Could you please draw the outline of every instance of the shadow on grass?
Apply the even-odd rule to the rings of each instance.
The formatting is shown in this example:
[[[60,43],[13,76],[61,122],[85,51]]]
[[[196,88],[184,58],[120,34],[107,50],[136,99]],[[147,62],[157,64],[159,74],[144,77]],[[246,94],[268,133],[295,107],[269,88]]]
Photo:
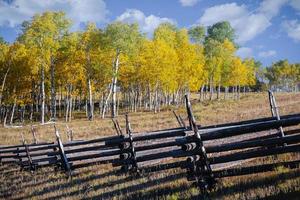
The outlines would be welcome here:
[[[214,199],[220,199],[222,196],[227,195],[239,193],[243,191],[270,186],[274,185],[281,182],[299,177],[300,177],[300,170],[295,170],[297,171],[291,171],[274,175],[268,177],[256,179],[252,179],[246,182],[242,182],[228,187],[221,187],[210,193],[210,196]]]
[[[202,198],[197,189],[190,184],[181,184],[163,185],[186,177],[186,172],[179,172],[162,177],[153,179],[151,173],[147,175],[149,177],[128,175],[121,177],[117,177],[117,180],[110,180],[106,177],[113,176],[118,176],[115,170],[97,174],[92,174],[85,177],[79,177],[80,175],[92,172],[93,169],[87,169],[87,170],[76,173],[72,180],[59,183],[60,180],[65,179],[63,176],[54,177],[50,177],[46,179],[42,178],[49,175],[46,175],[54,172],[50,171],[44,171],[38,172],[36,179],[37,181],[30,180],[30,175],[27,176],[24,184],[17,188],[13,186],[1,190],[0,198],[23,199],[33,199],[33,198],[50,200],[55,199],[68,198],[75,197],[73,198],[100,199],[110,199],[114,198],[119,199],[164,199],[168,196],[173,197],[180,197],[180,199],[202,199]],[[280,182],[296,178],[300,176],[300,169],[256,179],[252,177],[249,181],[237,183],[237,184],[229,186],[222,186],[209,193],[211,198],[212,199],[222,199],[223,196],[241,193],[248,190],[266,187],[280,183]],[[281,193],[267,198],[271,200],[280,199],[286,199],[284,195],[291,197],[287,199],[295,199],[294,196],[299,198],[299,192],[295,192],[291,191],[290,193]],[[27,195],[21,193],[28,188],[32,188],[42,186],[41,190],[35,191],[31,194]],[[107,181],[93,186],[89,185],[91,181],[97,180],[100,179],[106,179]],[[80,188],[69,192],[62,193],[62,192],[72,188]],[[18,194],[22,194],[21,197],[12,198]],[[114,187],[118,189],[111,189],[109,192],[110,187]],[[57,190],[59,193],[50,194]],[[87,182],[88,188],[83,185]],[[135,183],[128,183],[132,181],[138,181]],[[88,197],[90,193],[92,195],[95,195],[91,197]],[[189,191],[194,191],[194,194],[193,194]],[[54,184],[46,186],[50,183]],[[159,185],[159,189],[155,187]]]
[[[19,200],[26,198],[28,199],[37,198],[52,192],[66,189],[71,188],[77,185],[80,185],[93,180],[102,179],[112,175],[114,175],[117,173],[114,171],[110,171],[105,173],[96,175],[92,175],[81,178],[76,178],[76,176],[70,179],[68,179],[65,177],[53,177],[44,181],[39,182],[26,185],[25,187],[35,187],[40,185],[44,185],[52,182],[56,182],[63,179],[67,179],[67,181],[62,183],[58,183],[54,185],[48,186],[43,187],[41,190],[33,192],[31,195],[23,195],[22,197],[14,198],[12,199]],[[69,193],[67,194],[71,196],[73,195],[77,195],[79,194],[77,193],[81,191],[78,191],[72,193],[73,194]],[[89,171],[81,172],[82,174],[90,172],[92,170],[87,170]],[[77,176],[80,175],[78,172]]]
[[[282,199],[291,200],[299,200],[300,196],[300,191],[292,191],[294,192],[281,193],[267,197],[264,198],[264,200],[284,200]]]
[[[99,195],[88,198],[89,199],[112,199],[110,198],[121,196],[132,193],[133,192],[137,192],[147,188],[155,186],[161,184],[180,179],[186,176],[186,174],[185,173],[181,173],[179,174],[174,174],[161,178],[148,181],[147,182],[135,185],[131,185],[121,189],[117,189],[112,191],[103,193]],[[101,186],[97,186],[93,188],[96,190],[97,190],[101,188]]]
[[[47,169],[47,168],[37,170],[32,173],[29,171],[20,171],[19,166],[16,167],[18,168],[13,175],[6,174],[7,171],[2,172],[7,178],[4,183],[0,184],[5,184],[6,188],[2,187],[0,190],[0,199],[9,197],[13,199],[17,199],[28,198],[33,197],[33,195],[29,195],[15,198],[13,197],[23,193],[27,188],[34,188],[38,186],[42,186],[51,183],[56,183],[62,180],[69,180],[64,172],[58,171],[52,168]],[[76,180],[77,177],[83,174],[91,172],[91,169],[85,169],[74,173],[72,177]],[[59,184],[52,188],[63,187],[67,187],[71,182],[67,182],[64,184]],[[47,187],[44,187],[43,190],[46,194]]]

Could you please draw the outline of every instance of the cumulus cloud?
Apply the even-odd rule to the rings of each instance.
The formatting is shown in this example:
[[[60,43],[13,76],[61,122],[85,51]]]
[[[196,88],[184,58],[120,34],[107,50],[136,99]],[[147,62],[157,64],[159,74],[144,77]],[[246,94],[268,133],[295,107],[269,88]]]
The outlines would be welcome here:
[[[230,3],[218,5],[208,8],[204,12],[204,13],[198,21],[198,23],[208,26],[218,22],[226,20],[230,22],[232,26],[236,31],[237,38],[237,42],[242,44],[252,39],[258,35],[266,30],[271,24],[271,19],[277,15],[280,11],[281,7],[285,5],[289,1],[285,0],[265,0],[260,3],[258,8],[254,11],[250,11],[244,4],[240,5],[236,3]]]
[[[180,0],[181,5],[185,7],[192,6],[196,5],[199,1],[200,0]]]
[[[277,53],[277,52],[273,50],[268,50],[270,51],[265,51],[259,52],[259,57],[265,58],[270,57],[272,57],[276,55]]]
[[[264,14],[266,17],[271,18],[277,15],[279,12],[282,6],[289,2],[289,0],[264,0],[263,2],[262,0],[260,7],[258,8],[259,12]]]
[[[287,33],[290,38],[294,39],[294,40],[299,42],[300,40],[300,21],[296,20],[287,20],[282,23],[282,26]]]
[[[116,18],[116,21],[120,21],[128,23],[138,23],[142,32],[146,33],[149,35],[151,35],[155,29],[156,28],[162,23],[166,23],[167,22],[175,24],[177,23],[173,20],[168,18],[163,18],[153,15],[146,16],[142,11],[134,9],[128,9],[122,14]]]
[[[29,20],[33,15],[37,13],[41,13],[47,11],[64,11],[68,17],[73,20],[74,26],[78,26],[82,23],[88,22],[88,21],[100,23],[106,22],[106,17],[108,13],[105,2],[102,0],[88,0],[84,1],[76,0],[23,0],[15,0],[8,3],[4,1],[0,1],[0,26],[5,26],[14,27],[20,24],[25,20]]]
[[[238,49],[236,53],[236,55],[244,59],[244,58],[248,58],[253,57],[253,50],[251,48],[247,47],[242,47]]]

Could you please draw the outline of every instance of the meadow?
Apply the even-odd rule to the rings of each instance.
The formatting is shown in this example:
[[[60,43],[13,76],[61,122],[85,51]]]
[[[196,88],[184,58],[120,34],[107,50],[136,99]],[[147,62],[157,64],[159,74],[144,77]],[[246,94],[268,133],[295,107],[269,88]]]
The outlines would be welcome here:
[[[32,173],[20,170],[18,166],[10,165],[1,165],[0,170],[0,198],[4,199],[202,199],[198,189],[190,184],[186,179],[184,170],[178,169],[169,170],[162,173],[151,173],[140,176],[116,173],[110,165],[99,165],[74,171],[72,178],[67,179],[65,174],[50,168],[42,169]],[[220,179],[215,189],[210,192],[210,199],[298,199],[300,195],[300,169],[289,170],[281,167],[272,172]],[[240,100],[205,101],[199,103],[197,96],[192,96],[192,104],[197,123],[203,125],[217,124],[271,116],[267,93],[248,93],[241,96]],[[178,123],[171,110],[176,110],[182,117],[186,117],[185,108],[169,106],[162,109],[160,113],[146,112],[129,113],[132,128],[134,132],[147,131],[178,127]],[[116,135],[111,119],[103,119],[99,116],[95,116],[94,122],[78,118],[68,123],[59,121],[56,123],[63,140],[67,141],[66,125],[73,130],[75,140],[90,139],[108,135]],[[279,109],[281,115],[300,113],[300,93],[275,93],[276,98]],[[29,124],[21,128],[0,128],[0,145],[19,144],[21,140],[20,132],[23,132],[27,141],[32,141],[32,137]],[[42,125],[34,124],[37,132],[38,141],[55,141],[55,137],[53,125]],[[292,158],[300,158],[299,152],[279,156],[253,159],[245,165],[260,162],[267,162],[275,160],[286,160]],[[117,117],[123,130],[125,127],[125,118],[122,114]]]

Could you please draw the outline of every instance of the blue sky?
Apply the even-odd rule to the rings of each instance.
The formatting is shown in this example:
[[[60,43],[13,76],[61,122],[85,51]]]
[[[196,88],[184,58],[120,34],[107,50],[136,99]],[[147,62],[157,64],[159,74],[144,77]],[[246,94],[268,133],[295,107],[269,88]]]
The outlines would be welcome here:
[[[150,37],[154,30],[161,22],[171,22],[182,28],[188,28],[197,24],[208,26],[219,21],[225,20],[229,21],[236,31],[237,38],[236,39],[240,47],[237,54],[242,57],[253,57],[261,61],[266,66],[277,60],[287,58],[291,63],[300,62],[300,0],[250,0],[246,1],[238,0],[233,1],[219,0],[114,0],[7,0],[0,0],[0,34],[7,42],[13,42],[20,31],[20,24],[25,20],[29,20],[35,13],[39,13],[49,10],[61,10],[66,12],[67,16],[73,20],[73,25],[72,30],[77,30],[82,28],[85,23],[89,21],[96,22],[99,27],[104,27],[106,24],[116,20],[127,22],[136,22],[140,24],[141,31],[145,32]]]

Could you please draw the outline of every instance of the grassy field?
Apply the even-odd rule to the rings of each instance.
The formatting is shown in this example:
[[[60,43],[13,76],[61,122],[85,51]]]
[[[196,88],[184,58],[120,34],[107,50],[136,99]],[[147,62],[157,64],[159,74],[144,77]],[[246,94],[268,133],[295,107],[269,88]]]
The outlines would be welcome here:
[[[75,171],[72,179],[67,179],[65,175],[50,168],[39,170],[34,173],[20,171],[17,166],[1,165],[0,170],[0,199],[126,199],[200,199],[198,189],[190,185],[186,179],[184,170],[170,170],[163,173],[152,173],[141,176],[132,176],[124,174],[116,174],[110,165],[99,165]],[[279,168],[274,172],[222,179],[218,183],[216,188],[209,195],[213,199],[300,199],[300,169],[288,170],[284,168]],[[192,103],[197,122],[202,125],[216,124],[270,116],[270,111],[267,93],[243,95],[239,101],[228,100],[199,103],[195,98]],[[134,113],[130,114],[131,125],[134,132],[156,130],[165,128],[178,127],[177,121],[170,110],[175,109],[183,116],[187,116],[184,108],[174,108],[170,107],[157,114],[151,113]],[[97,119],[91,122],[86,120],[74,120],[67,125],[74,131],[74,139],[91,139],[106,135],[113,135],[115,131],[110,119]],[[275,94],[281,115],[296,113],[300,113],[300,94],[277,93]],[[22,128],[0,128],[0,145],[20,143],[20,132],[24,133],[27,140],[31,141],[30,125]],[[55,141],[53,125],[37,126],[37,136],[40,141]],[[62,137],[66,142],[66,124],[58,121],[57,125]],[[278,159],[300,158],[299,154],[280,155]],[[251,164],[272,159],[270,158],[252,160]],[[124,116],[119,116],[120,125],[124,129]]]

